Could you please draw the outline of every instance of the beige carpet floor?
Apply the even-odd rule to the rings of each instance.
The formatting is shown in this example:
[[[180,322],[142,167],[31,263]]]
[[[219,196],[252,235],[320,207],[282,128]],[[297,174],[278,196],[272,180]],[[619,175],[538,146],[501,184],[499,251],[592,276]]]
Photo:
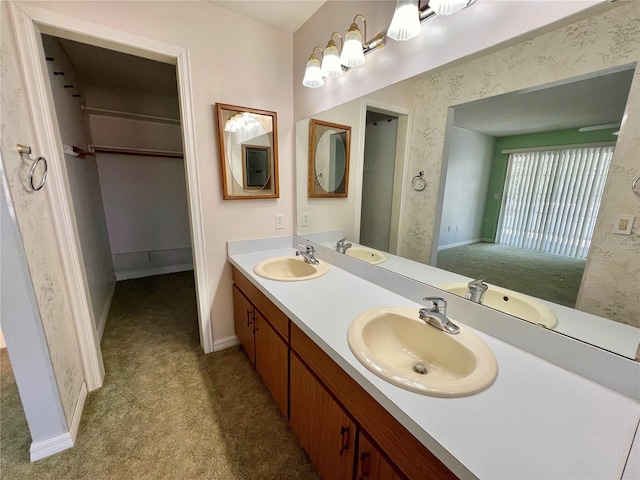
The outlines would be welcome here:
[[[440,250],[437,257],[437,267],[473,278],[486,277],[486,282],[570,307],[574,309],[586,261],[579,259],[491,243],[475,243],[468,245]]]
[[[34,463],[29,462],[30,437],[5,349],[0,359],[2,371],[0,397],[0,478],[8,479],[318,479],[315,470],[244,353],[239,347],[208,355],[203,354],[199,343],[193,274],[189,272],[118,282],[102,343],[102,349],[106,373],[104,387],[88,395],[75,448]]]

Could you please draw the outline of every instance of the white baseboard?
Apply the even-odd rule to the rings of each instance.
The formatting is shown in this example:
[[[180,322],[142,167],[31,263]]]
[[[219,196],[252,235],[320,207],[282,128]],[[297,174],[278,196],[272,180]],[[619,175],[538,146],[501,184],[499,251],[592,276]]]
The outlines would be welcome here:
[[[233,335],[234,336],[227,337],[214,342],[214,346],[213,351],[216,352],[235,346],[241,344],[237,336]]]
[[[457,247],[476,243],[482,242],[483,240],[479,238],[476,239],[468,240],[438,247],[438,251]]]
[[[33,462],[48,457],[73,447],[75,444],[70,432],[66,432],[47,439],[36,442],[32,442],[30,449],[30,461]]]
[[[75,442],[77,435],[84,406],[87,396],[88,392],[86,382],[82,382],[81,388],[76,405],[74,409],[73,416],[71,422],[70,428],[70,432],[73,442]]]
[[[117,281],[140,278],[146,277],[193,270],[193,266],[192,262],[187,264],[181,264],[142,268],[117,271],[115,272]]]
[[[112,302],[115,290],[117,280],[114,278],[112,285],[108,288],[110,289],[104,304],[101,312],[99,318],[96,319],[98,336],[99,342],[101,342]]]
[[[30,447],[30,461],[33,462],[50,456],[56,454],[73,447],[76,439],[85,402],[88,394],[86,382],[83,382],[78,397],[71,421],[69,431],[44,440],[33,442]]]

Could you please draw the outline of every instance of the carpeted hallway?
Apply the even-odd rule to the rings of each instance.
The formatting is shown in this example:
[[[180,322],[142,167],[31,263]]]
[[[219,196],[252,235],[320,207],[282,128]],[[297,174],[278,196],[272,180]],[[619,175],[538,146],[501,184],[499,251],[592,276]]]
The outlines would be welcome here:
[[[106,375],[103,387],[88,396],[75,448],[32,464],[29,460],[30,437],[5,349],[1,353],[0,418],[0,477],[8,479],[285,479],[318,479],[314,468],[240,347],[204,356],[199,345],[193,273],[187,272],[118,282],[102,343]]]

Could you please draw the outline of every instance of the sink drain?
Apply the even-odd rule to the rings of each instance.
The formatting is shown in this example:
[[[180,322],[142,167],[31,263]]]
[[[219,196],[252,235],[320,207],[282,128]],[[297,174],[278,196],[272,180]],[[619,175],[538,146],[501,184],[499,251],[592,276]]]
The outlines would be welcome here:
[[[426,366],[422,363],[419,362],[414,364],[412,368],[414,372],[420,374],[420,375],[424,375],[428,373],[428,370]]]

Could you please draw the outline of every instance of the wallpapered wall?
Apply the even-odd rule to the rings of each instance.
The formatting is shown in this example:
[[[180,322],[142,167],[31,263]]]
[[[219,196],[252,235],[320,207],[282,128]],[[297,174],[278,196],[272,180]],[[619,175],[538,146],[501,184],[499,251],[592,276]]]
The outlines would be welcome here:
[[[47,186],[38,192],[32,192],[26,183],[31,162],[22,159],[15,149],[17,143],[31,145],[34,149],[34,158],[39,154],[30,119],[25,90],[10,22],[7,2],[0,2],[2,33],[1,67],[0,76],[1,84],[2,160],[4,165],[34,288],[66,419],[70,424],[84,378],[80,354],[67,289],[54,232],[53,223],[47,195]]]
[[[417,81],[415,113],[408,172],[425,170],[427,183],[425,193],[408,189],[405,200],[404,227],[402,246],[403,256],[429,264],[434,232],[448,106],[455,105],[638,61],[640,54],[640,3],[627,1],[613,9],[490,54],[424,77]],[[583,291],[576,308],[640,327],[640,307],[637,286],[640,282],[640,222],[636,222],[631,236],[625,237],[610,234],[616,214],[624,213],[639,215],[638,198],[631,192],[632,179],[640,173],[638,164],[640,125],[638,106],[640,102],[640,76],[636,73],[631,89],[627,111],[628,117],[619,137],[609,176],[583,282]]]

